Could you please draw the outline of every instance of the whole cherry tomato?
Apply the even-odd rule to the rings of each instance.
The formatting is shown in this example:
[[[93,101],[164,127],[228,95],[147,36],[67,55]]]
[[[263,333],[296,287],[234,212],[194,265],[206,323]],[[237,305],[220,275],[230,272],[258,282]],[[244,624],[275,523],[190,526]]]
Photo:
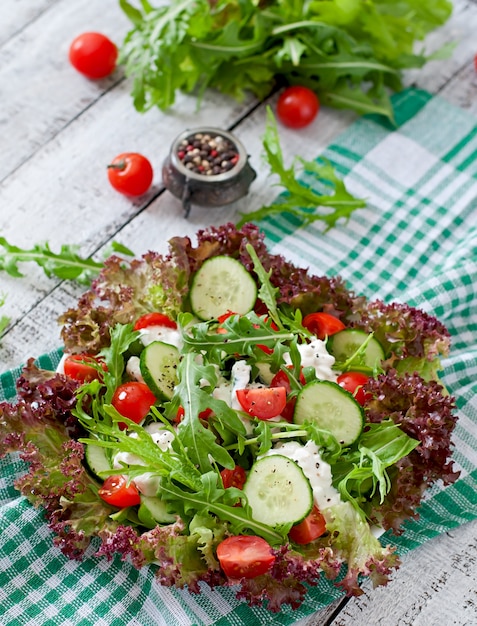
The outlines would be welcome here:
[[[360,372],[348,371],[338,376],[337,383],[352,394],[360,405],[364,405],[371,394],[364,392],[363,385],[368,381],[369,377],[365,374]]]
[[[114,189],[123,194],[133,196],[140,196],[147,192],[151,185],[153,180],[153,169],[148,159],[141,154],[132,152],[130,153],[123,153],[114,158],[112,162],[108,166],[108,178]]]
[[[266,573],[272,566],[275,560],[271,547],[266,540],[258,536],[246,535],[230,536],[217,545],[217,557],[221,567],[226,575],[233,579],[245,578],[250,579]]]
[[[310,124],[314,119],[318,113],[320,105],[317,95],[313,91],[306,87],[300,86],[291,86],[283,91],[278,100],[276,110],[278,118],[285,126],[297,129],[302,128]]]
[[[72,65],[78,72],[91,79],[98,79],[103,78],[111,74],[115,70],[118,53],[116,45],[107,37],[101,33],[93,32],[86,32],[76,37],[70,45],[69,54],[69,60]]]
[[[111,403],[118,412],[123,416],[133,421],[138,424],[146,417],[151,407],[156,401],[156,397],[146,384],[141,382],[133,381],[119,385],[113,395]],[[118,426],[122,429],[127,428],[126,424],[121,422]]]
[[[98,491],[99,496],[107,503],[117,507],[124,508],[137,505],[140,503],[140,496],[138,490],[135,485],[131,482],[129,484],[125,476],[121,475],[115,475],[107,477],[102,486]]]

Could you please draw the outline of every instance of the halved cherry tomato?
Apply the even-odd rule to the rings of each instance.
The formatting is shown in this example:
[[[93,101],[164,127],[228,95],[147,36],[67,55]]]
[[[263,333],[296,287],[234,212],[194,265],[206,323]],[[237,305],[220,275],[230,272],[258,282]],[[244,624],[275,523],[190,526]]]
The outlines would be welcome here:
[[[327,337],[345,329],[345,325],[336,317],[330,314],[322,312],[317,312],[306,315],[303,320],[302,325],[313,334],[320,339],[323,340]]]
[[[117,155],[107,167],[107,173],[109,181],[114,189],[123,194],[131,196],[140,196],[147,192],[152,183],[154,174],[152,166],[149,160],[141,154],[132,152]]]
[[[114,71],[118,55],[118,51],[116,45],[107,37],[101,33],[93,32],[87,32],[81,34],[74,39],[70,46],[69,53],[69,58],[70,62],[74,68],[85,76],[91,79],[98,79],[106,77]]]
[[[237,314],[229,310],[227,312],[219,316],[218,317],[217,319],[220,325],[233,315]],[[227,333],[227,329],[226,329],[221,326],[220,326],[216,329],[217,334],[225,334]]]
[[[350,372],[345,372],[338,376],[337,383],[342,387],[351,393],[352,393],[358,403],[364,405],[371,396],[371,394],[364,392],[363,385],[369,380],[369,376],[359,372],[348,371]]]
[[[267,573],[275,562],[275,556],[272,551],[271,547],[266,540],[257,536],[240,535],[229,537],[221,542],[217,548],[217,557],[224,572],[228,577],[234,579],[245,578],[250,579]]]
[[[273,388],[258,388],[240,389],[236,391],[237,399],[244,410],[250,415],[263,420],[268,420],[281,414],[286,404],[286,390],[284,386]]]
[[[315,505],[312,510],[306,518],[301,522],[293,526],[289,532],[289,538],[295,543],[302,545],[310,543],[322,535],[326,532],[326,523],[324,517]]]
[[[122,508],[133,506],[140,504],[140,496],[138,490],[135,485],[131,482],[129,484],[125,476],[121,475],[115,475],[107,477],[102,486],[98,491],[99,496],[106,502],[109,504]]]
[[[64,364],[64,374],[82,383],[94,380],[101,380],[101,372],[96,368],[87,363],[93,363],[100,366],[104,372],[108,370],[106,364],[96,357],[88,354],[73,354],[66,357]]]
[[[136,423],[140,423],[146,416],[151,408],[156,402],[156,397],[145,383],[133,381],[121,384],[116,390],[114,394],[111,402],[115,409],[123,416],[128,418]],[[119,426],[122,430],[128,426],[124,423],[120,422]]]
[[[291,386],[290,381],[285,371],[279,370],[272,380],[270,384],[271,387],[277,387],[284,386],[288,395],[291,391]],[[284,419],[291,423],[293,421],[293,417],[297,396],[293,396],[288,398],[284,409],[282,410],[281,415]],[[299,380],[302,385],[306,384],[306,380],[301,370]],[[292,364],[286,367],[292,369]]]
[[[239,489],[242,489],[246,481],[246,473],[244,469],[240,466],[236,465],[234,469],[224,469],[220,472],[224,488],[235,487]]]
[[[150,326],[162,326],[173,329],[177,329],[177,323],[165,314],[157,312],[151,312],[144,315],[138,318],[134,325],[134,330],[137,331],[146,328]]]

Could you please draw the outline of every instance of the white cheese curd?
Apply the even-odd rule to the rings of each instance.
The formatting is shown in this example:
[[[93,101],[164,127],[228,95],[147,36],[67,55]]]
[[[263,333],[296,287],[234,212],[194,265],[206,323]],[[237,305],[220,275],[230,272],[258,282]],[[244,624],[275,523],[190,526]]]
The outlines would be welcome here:
[[[314,501],[326,519],[326,509],[335,505],[341,502],[339,491],[332,484],[332,479],[331,466],[323,460],[316,444],[310,440],[304,446],[296,442],[290,442],[279,444],[267,452],[264,456],[276,454],[284,456],[293,460],[298,464],[309,481],[312,488]]]
[[[140,368],[140,361],[139,357],[135,356],[131,356],[128,360],[126,367],[126,372],[129,377],[139,382],[144,382],[143,376],[142,376]]]
[[[301,363],[302,367],[314,367],[316,374],[317,380],[324,380],[336,382],[338,374],[331,369],[335,361],[334,357],[328,353],[325,342],[319,339],[315,339],[309,343],[299,344],[298,347],[301,357]],[[284,358],[286,364],[291,364],[289,353],[285,353]]]
[[[160,341],[167,344],[173,345],[181,351],[183,346],[182,336],[180,330],[158,325],[152,325],[139,330],[140,336],[139,338],[143,345],[146,346],[156,341]]]

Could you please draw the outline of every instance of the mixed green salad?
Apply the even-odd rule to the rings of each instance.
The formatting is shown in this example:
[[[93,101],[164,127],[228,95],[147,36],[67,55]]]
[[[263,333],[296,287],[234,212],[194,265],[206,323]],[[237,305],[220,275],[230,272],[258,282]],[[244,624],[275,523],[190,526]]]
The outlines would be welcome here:
[[[198,232],[196,246],[187,237],[172,238],[167,256],[151,252],[139,259],[125,260],[113,255],[78,305],[61,316],[64,354],[57,372],[40,370],[31,359],[17,383],[18,401],[0,404],[0,454],[18,451],[31,468],[15,485],[34,505],[43,507],[59,548],[69,557],[80,560],[92,540],[97,543],[96,555],[110,558],[117,553],[138,567],[155,564],[158,582],[200,593],[200,584],[237,586],[237,597],[277,612],[285,602],[296,608],[321,575],[333,580],[349,595],[360,594],[359,577],[368,575],[375,585],[385,584],[400,561],[395,551],[377,538],[384,529],[399,532],[403,521],[416,516],[426,489],[439,480],[448,485],[457,479],[451,459],[451,436],[455,425],[454,402],[437,378],[441,358],[449,353],[449,333],[433,316],[404,304],[369,301],[349,290],[340,277],[315,276],[267,250],[262,233],[251,223],[238,228],[229,223]]]

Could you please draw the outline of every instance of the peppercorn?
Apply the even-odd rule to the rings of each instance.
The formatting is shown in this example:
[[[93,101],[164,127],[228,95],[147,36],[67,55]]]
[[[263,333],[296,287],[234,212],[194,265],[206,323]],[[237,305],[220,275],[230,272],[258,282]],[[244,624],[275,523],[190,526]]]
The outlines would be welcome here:
[[[198,132],[181,141],[177,149],[177,156],[188,170],[204,176],[216,176],[229,171],[239,162],[239,156],[237,148],[234,143],[224,137],[219,135],[215,136],[205,133]]]

